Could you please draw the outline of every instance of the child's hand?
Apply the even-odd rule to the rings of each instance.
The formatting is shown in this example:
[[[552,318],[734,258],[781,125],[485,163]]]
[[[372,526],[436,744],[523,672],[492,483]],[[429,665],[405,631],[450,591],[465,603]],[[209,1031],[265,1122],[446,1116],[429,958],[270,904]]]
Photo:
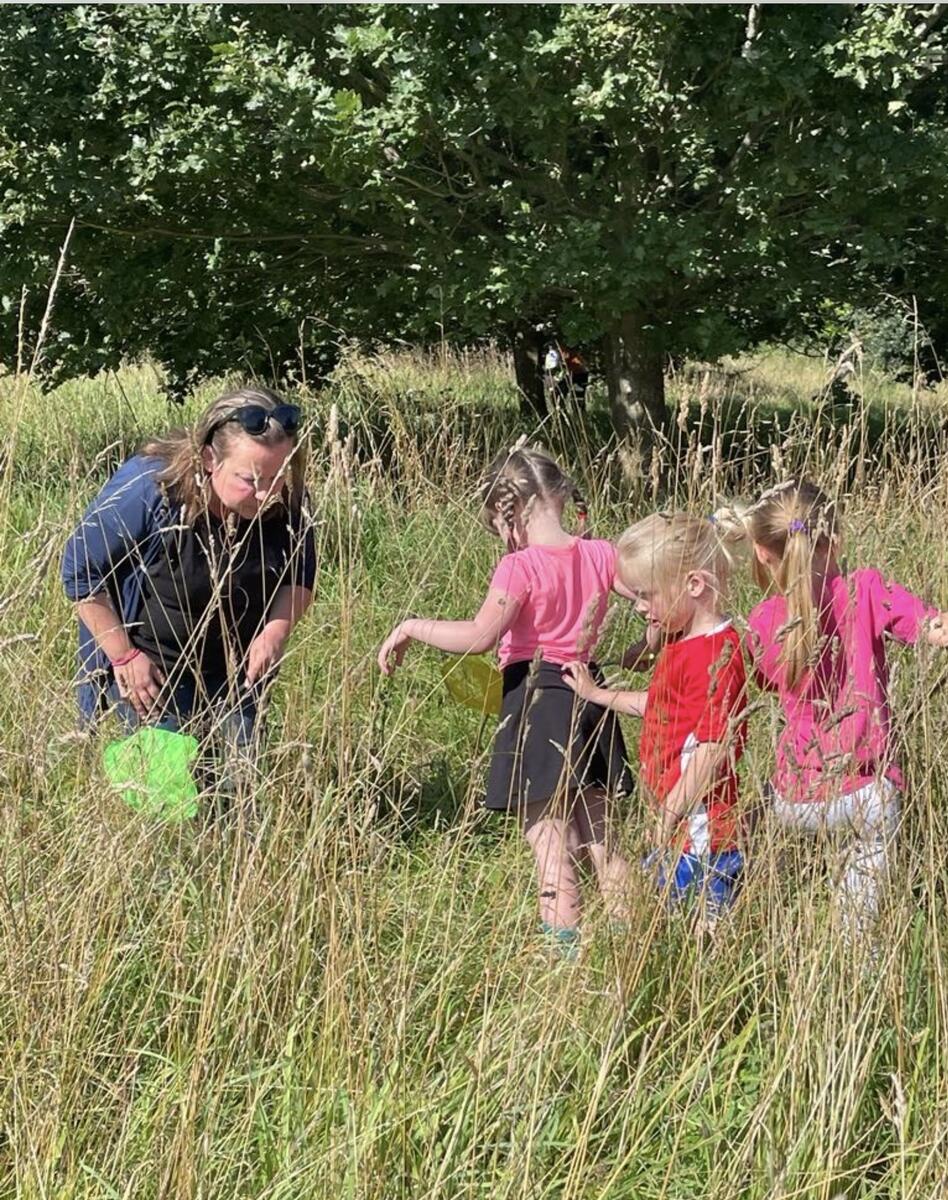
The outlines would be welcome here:
[[[653,845],[657,851],[662,853],[673,852],[673,856],[677,857],[681,852],[681,848],[685,835],[684,822],[673,812],[666,807],[662,805],[656,817],[653,827]]]
[[[654,651],[648,644],[644,635],[639,640],[627,648],[620,661],[621,668],[628,670],[643,670],[651,666],[654,656]]]
[[[392,631],[380,649],[378,656],[378,664],[381,671],[386,676],[391,675],[396,667],[400,666],[412,637],[407,631],[408,622],[402,622]]]
[[[926,635],[929,644],[941,648],[948,648],[948,613],[940,613],[929,622]]]
[[[564,665],[562,669],[562,677],[565,683],[581,698],[587,700],[594,700],[599,691],[598,686],[592,676],[587,664],[575,661]]]

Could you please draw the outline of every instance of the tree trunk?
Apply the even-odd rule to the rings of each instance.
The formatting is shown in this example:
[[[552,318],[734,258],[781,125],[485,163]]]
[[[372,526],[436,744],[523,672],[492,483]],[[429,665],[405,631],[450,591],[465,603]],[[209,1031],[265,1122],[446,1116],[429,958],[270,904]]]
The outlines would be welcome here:
[[[608,333],[605,344],[607,381],[613,426],[621,441],[637,443],[645,460],[649,460],[653,448],[665,429],[667,415],[666,411],[662,351],[647,324],[644,314],[640,312],[625,312]]]
[[[520,397],[520,410],[523,417],[532,420],[545,418],[547,409],[541,365],[542,344],[540,336],[534,324],[520,320],[514,328],[512,340],[514,366],[516,382]]]

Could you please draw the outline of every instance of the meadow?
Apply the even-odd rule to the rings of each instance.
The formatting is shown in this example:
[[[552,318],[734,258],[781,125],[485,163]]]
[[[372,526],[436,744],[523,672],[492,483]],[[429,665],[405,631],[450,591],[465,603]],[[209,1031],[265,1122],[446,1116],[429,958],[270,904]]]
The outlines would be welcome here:
[[[216,391],[208,384],[179,411],[162,399],[159,374],[148,364],[41,393],[22,379],[0,378],[0,1195],[44,1200],[178,1197],[373,1200],[819,1200],[923,1200],[948,1195],[948,774],[944,664],[932,651],[893,650],[898,732],[910,784],[903,843],[875,959],[844,944],[829,897],[834,857],[759,829],[743,898],[709,943],[642,887],[627,930],[613,930],[591,892],[578,963],[554,960],[537,938],[531,863],[513,821],[485,815],[479,806],[491,724],[447,699],[438,653],[415,646],[393,681],[380,678],[374,656],[385,633],[407,612],[468,616],[478,603],[499,547],[478,527],[474,485],[488,458],[524,433],[507,361],[497,353],[443,351],[345,358],[326,391],[307,397],[312,515],[320,552],[316,603],[295,636],[274,697],[268,749],[253,786],[262,821],[150,825],[106,786],[98,737],[77,735],[71,688],[75,620],[58,584],[58,555],[81,510],[113,467],[145,436],[197,413]],[[609,537],[657,505],[705,511],[804,469],[844,500],[847,561],[877,567],[948,608],[948,387],[920,394],[861,368],[852,404],[831,401],[825,363],[773,351],[719,367],[689,366],[669,380],[673,422],[660,469],[646,474],[610,441],[602,398],[594,388],[588,414],[555,413],[538,435],[583,482],[595,532]],[[762,697],[743,767],[744,802],[757,805],[771,766],[777,713]],[[627,605],[615,600],[600,657],[613,662],[637,632]],[[647,822],[636,800],[622,815],[621,836],[631,858],[641,856]],[[735,586],[733,612],[746,613],[758,596],[746,571]]]

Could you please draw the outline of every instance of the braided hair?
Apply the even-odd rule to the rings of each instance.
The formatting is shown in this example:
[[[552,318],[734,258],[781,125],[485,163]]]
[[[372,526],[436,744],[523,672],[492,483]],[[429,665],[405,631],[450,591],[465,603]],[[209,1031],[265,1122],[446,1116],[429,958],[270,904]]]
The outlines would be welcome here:
[[[588,512],[586,500],[575,482],[544,452],[536,448],[516,447],[508,452],[498,455],[489,466],[481,482],[479,490],[483,500],[481,519],[486,528],[496,533],[495,519],[499,516],[508,530],[513,530],[518,522],[526,523],[531,509],[537,501],[558,503],[562,506],[571,500],[581,523],[585,522]]]

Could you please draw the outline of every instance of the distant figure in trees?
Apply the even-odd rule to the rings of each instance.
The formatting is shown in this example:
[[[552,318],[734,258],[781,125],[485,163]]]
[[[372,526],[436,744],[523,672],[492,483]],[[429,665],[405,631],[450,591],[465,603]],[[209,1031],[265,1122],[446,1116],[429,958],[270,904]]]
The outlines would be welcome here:
[[[821,390],[812,396],[812,401],[819,405],[828,404],[829,409],[835,414],[848,414],[860,401],[860,395],[856,385],[860,374],[863,353],[861,344],[855,339],[833,365],[829,371],[827,381]]]
[[[588,367],[577,349],[562,346],[555,342],[549,344],[545,352],[543,361],[544,387],[551,408],[561,407],[564,402],[571,401],[581,408],[585,406],[585,399],[589,378]]]

